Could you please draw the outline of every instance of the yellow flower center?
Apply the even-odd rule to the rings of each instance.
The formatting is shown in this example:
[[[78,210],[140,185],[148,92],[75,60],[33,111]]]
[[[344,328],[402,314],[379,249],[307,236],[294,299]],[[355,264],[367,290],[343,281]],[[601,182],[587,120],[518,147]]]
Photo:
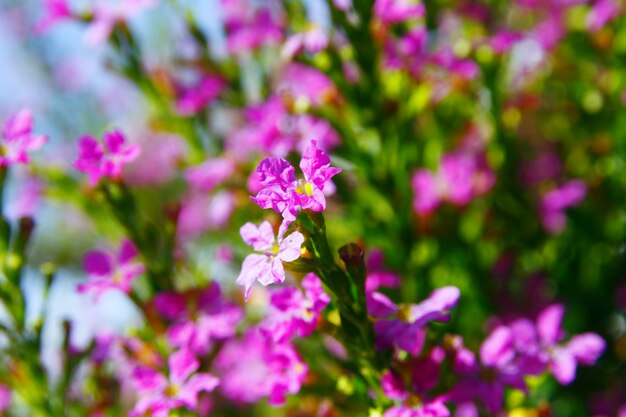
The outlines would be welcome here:
[[[303,180],[299,180],[296,188],[296,192],[299,194],[303,194],[308,196],[312,196],[313,192],[313,185],[309,182],[307,182]]]

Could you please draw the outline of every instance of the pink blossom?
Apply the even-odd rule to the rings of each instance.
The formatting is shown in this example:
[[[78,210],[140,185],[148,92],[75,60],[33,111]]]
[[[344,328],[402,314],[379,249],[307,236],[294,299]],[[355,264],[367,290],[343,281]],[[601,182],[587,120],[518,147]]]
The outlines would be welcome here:
[[[320,106],[330,102],[338,95],[337,90],[331,79],[324,73],[312,67],[297,63],[290,63],[282,69],[280,78],[276,88],[278,92],[289,97],[295,101],[304,101],[313,106]]]
[[[587,192],[587,188],[584,182],[580,180],[570,180],[562,186],[547,193],[542,198],[540,204],[540,211],[541,219],[545,229],[549,232],[553,234],[559,233],[565,229],[567,219],[564,211],[568,208],[573,207],[581,203],[584,199]]]
[[[404,305],[397,306],[388,297],[381,293],[373,292],[367,295],[367,306],[368,312],[375,320],[374,325],[377,337],[377,346],[381,349],[396,347],[417,356],[422,348],[425,337],[425,325],[431,321],[447,321],[450,316],[449,312],[456,304],[460,295],[458,288],[450,286],[437,289],[425,300],[418,304]]]
[[[245,333],[242,339],[232,339],[226,342],[215,360],[215,368],[219,373],[221,382],[220,388],[226,397],[237,403],[253,403],[264,397],[268,397],[270,405],[279,405],[284,403],[287,394],[298,394],[308,372],[307,366],[293,346],[288,343],[276,343],[266,338],[258,330],[252,329]]]
[[[305,337],[311,334],[316,328],[319,322],[320,314],[330,301],[330,296],[324,292],[320,279],[315,274],[311,273],[303,278],[302,285],[305,293],[294,287],[283,287],[272,293],[270,303],[270,309],[267,317],[261,325],[261,330],[270,338],[276,342],[285,342],[290,340],[292,336],[296,334],[301,337]]]
[[[212,194],[207,195],[205,192],[193,192],[184,197],[178,218],[177,231],[179,241],[198,236],[207,231],[212,230],[218,230],[224,228],[228,223],[236,204],[235,196],[231,190],[223,190]]]
[[[3,384],[0,384],[0,413],[7,411],[11,405],[12,399],[12,393],[9,387]]]
[[[327,48],[329,41],[328,36],[317,25],[311,25],[303,32],[295,34],[289,37],[285,43],[281,51],[281,57],[286,60],[290,60],[302,51],[312,54],[317,53]]]
[[[85,40],[91,46],[95,46],[104,43],[108,39],[114,28],[119,23],[124,22],[140,13],[146,9],[157,5],[160,0],[125,0],[115,1],[101,0],[93,5],[93,18],[88,28],[85,33]]]
[[[620,3],[615,0],[598,0],[593,6],[586,19],[586,26],[589,31],[595,32],[601,29],[609,22],[620,15],[621,9]]]
[[[282,41],[283,35],[282,25],[279,16],[271,11],[270,7],[258,7],[247,0],[221,0],[221,3],[227,37],[227,45],[228,51],[234,54],[240,54],[245,52],[254,50],[266,45],[275,45]],[[267,2],[271,5],[272,1]]]
[[[32,134],[32,127],[33,121],[30,109],[23,109],[18,113],[5,121],[2,137],[0,144],[0,167],[5,167],[14,164],[27,164],[29,161],[29,153],[37,150],[43,146],[48,140],[47,136]]]
[[[128,294],[131,290],[133,281],[144,272],[144,265],[136,260],[138,253],[132,242],[126,239],[122,241],[120,252],[116,255],[107,252],[97,251],[88,252],[85,256],[84,261],[84,269],[90,277],[89,283],[79,284],[77,288],[80,293],[92,292],[97,299],[105,292],[111,289],[117,289]]]
[[[163,185],[173,179],[177,174],[180,163],[184,160],[187,149],[187,145],[181,137],[175,135],[161,134],[150,132],[140,139],[141,152],[135,161],[129,164],[125,170],[123,176],[125,182],[130,185],[149,186]]]
[[[264,188],[254,197],[250,199],[264,209],[271,208],[282,214],[284,219],[288,221],[293,221],[300,209],[308,209],[318,212],[325,210],[326,206],[326,199],[324,193],[324,189],[328,181],[335,175],[339,173],[341,169],[330,166],[330,160],[326,153],[317,147],[317,141],[313,140],[301,159],[300,166],[305,178],[300,180],[295,180],[294,168],[285,159],[272,157],[263,159],[257,168],[260,175],[260,181]]]
[[[493,186],[494,176],[490,169],[476,156],[456,154],[448,154],[443,157],[438,172],[434,173],[423,169],[417,170],[413,177],[412,183],[415,194],[413,205],[415,211],[420,215],[427,214],[435,210],[442,202],[447,201],[453,204],[462,206],[470,202],[472,198],[486,193]]]
[[[574,336],[565,344],[560,344],[564,338],[564,331],[561,326],[565,308],[557,303],[546,308],[538,315],[535,326],[529,320],[521,319],[511,324],[514,336],[514,340],[518,349],[524,357],[524,362],[529,367],[529,371],[541,371],[546,368],[552,373],[557,381],[564,385],[571,383],[575,378],[577,364],[593,365],[605,349],[605,341],[594,333],[586,333]]]
[[[138,158],[141,150],[138,144],[126,144],[126,139],[120,131],[112,131],[104,134],[102,143],[90,136],[84,136],[79,141],[79,156],[76,162],[76,168],[80,171],[88,175],[90,187],[96,186],[101,178],[108,178],[114,180],[120,179],[123,167]]]
[[[247,222],[239,231],[243,239],[248,245],[252,246],[257,253],[248,255],[243,262],[241,271],[235,283],[245,287],[245,299],[247,300],[253,284],[256,280],[264,286],[274,283],[282,283],[285,279],[285,271],[282,262],[291,262],[299,258],[301,246],[304,241],[304,236],[298,232],[294,232],[283,238],[288,226],[288,222],[283,222],[276,237],[269,222],[265,221],[259,226]]]
[[[208,74],[205,74],[196,85],[189,87],[180,87],[178,92],[175,106],[176,110],[180,115],[189,116],[194,114],[205,108],[216,99],[226,86],[225,81],[220,77]]]
[[[218,283],[212,282],[207,289],[199,293],[193,292],[186,294],[171,292],[158,293],[154,301],[157,311],[163,316],[173,322],[167,333],[169,342],[173,346],[181,348],[187,348],[199,355],[207,354],[216,341],[222,340],[231,337],[235,334],[237,324],[243,317],[243,312],[236,305],[226,302],[223,298]]]
[[[224,158],[214,158],[206,161],[200,165],[186,170],[186,180],[197,189],[206,192],[210,192],[217,186],[225,182],[235,172],[235,165],[231,160]]]
[[[400,23],[410,19],[423,17],[425,13],[425,7],[421,1],[407,0],[376,0],[374,4],[374,15],[385,24]]]
[[[181,349],[169,357],[168,362],[169,373],[167,377],[151,368],[143,367],[136,367],[133,372],[133,380],[139,396],[138,401],[129,415],[133,417],[139,417],[148,414],[154,417],[166,417],[170,415],[170,411],[182,407],[194,411],[198,404],[198,393],[203,392],[212,392],[219,383],[218,378],[206,373],[196,373],[200,365],[198,361],[189,350]]]
[[[60,21],[72,17],[72,13],[68,4],[69,0],[43,0],[43,6],[45,10],[45,14],[43,18],[39,20],[36,26],[36,31],[42,33],[47,31],[50,29]]]

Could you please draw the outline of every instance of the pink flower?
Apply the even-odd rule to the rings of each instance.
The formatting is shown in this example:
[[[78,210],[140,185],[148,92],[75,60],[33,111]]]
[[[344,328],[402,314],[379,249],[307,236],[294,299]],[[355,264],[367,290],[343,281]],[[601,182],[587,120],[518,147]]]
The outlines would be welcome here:
[[[300,180],[295,180],[294,167],[282,158],[266,158],[262,160],[257,168],[261,184],[265,187],[254,197],[250,199],[264,209],[271,208],[282,214],[285,221],[294,221],[300,209],[309,209],[318,213],[326,209],[326,199],[323,191],[328,181],[335,175],[339,173],[341,169],[330,166],[330,159],[322,150],[317,147],[317,141],[313,140],[303,155],[300,166],[305,178]]]
[[[564,312],[564,307],[558,303],[545,308],[538,316],[534,327],[531,321],[521,319],[511,324],[517,348],[524,357],[524,363],[541,367],[538,369],[549,369],[560,384],[567,385],[575,379],[577,364],[593,365],[605,349],[605,341],[595,333],[586,333],[574,336],[565,344],[560,344],[565,335],[561,325]]]
[[[177,97],[175,106],[176,110],[180,115],[189,116],[194,114],[205,108],[218,97],[225,87],[225,81],[219,77],[207,74],[203,76],[201,80],[195,85],[191,87],[180,88]]]
[[[118,180],[121,176],[123,166],[135,160],[139,155],[141,150],[138,144],[127,144],[126,139],[120,131],[114,131],[103,134],[103,144],[90,136],[85,136],[80,139],[79,144],[79,156],[76,162],[76,168],[80,171],[88,175],[90,187],[96,186],[101,178],[108,178],[114,180]]]
[[[553,234],[559,233],[565,229],[567,219],[564,211],[568,208],[573,207],[581,203],[585,197],[587,192],[587,188],[584,182],[580,180],[570,180],[562,186],[547,193],[542,197],[539,208],[542,222],[546,230]]]
[[[266,286],[272,283],[282,283],[285,279],[285,272],[282,262],[291,262],[299,258],[301,246],[304,241],[304,236],[298,232],[294,232],[283,238],[288,226],[288,222],[283,222],[279,229],[278,236],[275,237],[272,227],[269,222],[265,221],[259,227],[249,222],[240,228],[240,233],[244,241],[259,253],[248,255],[244,260],[240,274],[235,283],[244,287],[246,301],[249,295],[253,283],[258,280],[262,285]]]
[[[5,121],[2,137],[0,144],[0,167],[5,167],[14,164],[25,164],[29,162],[29,153],[37,150],[43,146],[49,139],[45,136],[32,134],[32,115],[29,109],[23,109],[18,113]]]
[[[400,23],[413,18],[423,17],[425,13],[425,7],[421,1],[405,0],[376,0],[374,4],[374,14],[382,23],[387,24]]]
[[[330,296],[324,292],[320,279],[310,272],[302,281],[303,292],[294,287],[284,287],[272,293],[270,303],[270,310],[267,318],[261,325],[261,330],[271,339],[278,343],[289,341],[296,334],[301,337],[305,337],[311,334],[317,327],[321,313],[330,301]]]
[[[9,387],[3,384],[0,384],[0,413],[1,413],[8,410],[11,404],[12,399],[12,395],[11,391]]]
[[[440,288],[432,292],[430,296],[419,304],[403,305],[398,306],[382,293],[374,292],[367,295],[367,306],[368,312],[375,320],[374,325],[377,337],[377,346],[382,349],[396,347],[417,356],[421,351],[425,337],[425,325],[431,321],[447,321],[450,316],[449,312],[456,304],[460,295],[458,288],[451,286]]]
[[[420,215],[427,214],[435,210],[444,200],[453,204],[462,206],[470,202],[473,197],[484,194],[492,187],[494,180],[493,174],[489,168],[481,165],[481,160],[476,156],[450,154],[443,157],[438,172],[434,173],[423,169],[417,170],[413,177],[412,184],[415,195],[413,205],[415,211]]]
[[[306,31],[291,36],[285,43],[281,51],[281,57],[286,60],[290,60],[302,51],[313,54],[317,53],[323,50],[328,46],[329,40],[327,34],[315,25],[310,25]]]
[[[118,254],[114,255],[107,252],[97,251],[88,252],[85,256],[84,261],[84,268],[90,277],[90,281],[83,284],[79,284],[77,288],[80,293],[91,292],[98,298],[105,292],[111,289],[117,289],[125,293],[130,293],[134,279],[144,272],[144,265],[136,260],[138,253],[132,242],[126,239],[122,242],[120,250]]]
[[[221,184],[231,177],[235,170],[235,164],[231,161],[225,158],[213,158],[215,159],[210,159],[198,166],[187,169],[185,174],[188,182],[196,188],[204,192],[210,192],[217,186]]]
[[[226,397],[237,403],[253,403],[266,396],[272,406],[284,403],[287,394],[297,394],[300,389],[309,370],[294,347],[288,343],[277,343],[264,337],[258,330],[251,329],[240,339],[232,339],[226,342],[215,361],[215,367],[219,372],[221,382],[220,388]]]
[[[312,106],[319,106],[331,102],[338,94],[336,87],[330,78],[322,72],[312,67],[297,63],[290,63],[283,68],[281,72],[279,81],[275,88],[281,95],[286,95],[295,101],[303,101]]]
[[[73,16],[69,7],[68,0],[43,0],[43,4],[45,11],[45,15],[36,25],[36,31],[42,33],[47,31],[60,21]]]
[[[195,373],[201,365],[189,350],[181,349],[170,356],[168,361],[169,373],[168,377],[150,368],[144,367],[136,367],[133,372],[133,378],[139,397],[138,401],[129,415],[133,417],[145,416],[148,412],[151,417],[168,417],[171,410],[182,407],[194,411],[198,404],[198,393],[203,392],[212,392],[219,383],[219,379],[209,374],[203,373]]]
[[[187,294],[181,294],[173,292],[166,292],[158,294],[154,301],[157,311],[166,318],[173,321],[167,333],[170,344],[180,348],[188,348],[198,355],[203,355],[207,353],[216,341],[231,337],[235,334],[237,325],[243,317],[243,312],[236,305],[226,302],[222,297],[219,285],[213,281],[207,289],[199,293],[195,292]]]
[[[270,8],[256,7],[254,3],[246,0],[221,0],[221,3],[227,37],[227,47],[228,51],[235,54],[239,54],[257,49],[265,45],[270,45],[277,44],[283,39],[283,32],[280,20],[278,15],[273,13]]]
[[[93,12],[93,19],[85,33],[86,42],[91,46],[95,46],[107,41],[115,26],[119,23],[124,22],[148,8],[153,7],[158,4],[159,0],[137,0],[103,1],[101,0],[94,5]]]
[[[586,20],[586,26],[589,31],[595,32],[601,29],[609,22],[618,16],[621,11],[621,4],[615,0],[598,0],[593,6]]]

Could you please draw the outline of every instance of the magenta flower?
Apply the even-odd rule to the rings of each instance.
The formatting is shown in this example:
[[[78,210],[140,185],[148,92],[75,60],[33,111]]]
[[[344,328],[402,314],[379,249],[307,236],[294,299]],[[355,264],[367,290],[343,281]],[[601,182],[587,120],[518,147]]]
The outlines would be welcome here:
[[[330,159],[322,150],[317,147],[317,141],[313,140],[303,155],[300,166],[305,178],[301,180],[296,180],[293,166],[283,159],[272,157],[263,159],[257,168],[261,184],[265,187],[254,197],[250,199],[264,209],[271,208],[282,214],[284,219],[289,222],[295,220],[297,213],[302,209],[309,209],[318,213],[326,209],[326,200],[323,192],[327,182],[335,175],[339,173],[341,169],[330,166]]]
[[[282,262],[292,262],[300,257],[301,246],[304,241],[304,236],[298,232],[294,232],[283,238],[288,226],[288,222],[283,222],[279,229],[278,236],[275,237],[272,227],[269,222],[265,221],[259,226],[247,222],[239,231],[243,239],[248,245],[252,246],[257,253],[248,255],[244,260],[240,274],[235,283],[244,287],[246,300],[248,299],[253,283],[258,280],[264,286],[274,283],[282,283],[285,279],[285,272]]]
[[[412,180],[412,184],[415,195],[413,205],[415,212],[421,215],[429,214],[437,208],[442,202],[446,201],[456,205],[462,206],[468,203],[475,197],[486,193],[493,185],[495,179],[490,169],[484,165],[479,157],[454,154],[448,154],[443,157],[438,172],[434,173],[423,169],[416,171]]]
[[[88,292],[92,292],[97,299],[105,292],[111,289],[117,289],[128,294],[131,290],[133,281],[144,272],[144,265],[136,260],[138,253],[132,242],[126,239],[122,243],[119,253],[115,255],[107,252],[97,251],[88,252],[85,256],[84,261],[84,268],[90,277],[89,282],[78,285],[77,289],[81,293]]]
[[[323,50],[328,46],[329,40],[327,35],[317,25],[310,25],[306,31],[290,36],[285,43],[281,51],[281,57],[286,60],[290,60],[302,51],[313,54],[317,53]]]
[[[585,198],[587,191],[586,184],[580,180],[570,180],[562,186],[547,193],[543,196],[540,205],[540,213],[542,222],[545,229],[550,233],[555,234],[559,233],[565,229],[567,218],[565,212],[567,208],[573,207],[581,203]]]
[[[110,1],[100,1],[94,4],[93,11],[93,18],[85,34],[86,42],[91,46],[95,46],[106,42],[117,24],[124,22],[145,10],[158,4],[159,0],[132,0]]]
[[[221,0],[221,5],[227,37],[227,47],[228,51],[234,54],[240,54],[257,49],[266,45],[274,45],[280,43],[283,37],[283,32],[279,16],[269,8],[257,7],[257,5],[247,0]]]
[[[261,330],[271,339],[278,343],[289,341],[295,334],[301,337],[305,337],[311,334],[317,327],[321,313],[331,300],[329,295],[324,292],[320,279],[314,273],[310,273],[302,279],[303,292],[294,287],[283,287],[272,293],[270,303],[270,310],[267,318],[261,325]]]
[[[210,374],[202,373],[195,373],[201,365],[189,350],[181,349],[169,357],[168,363],[169,373],[167,377],[151,368],[143,367],[136,367],[133,372],[133,380],[139,396],[138,401],[129,415],[133,417],[139,417],[148,414],[153,417],[166,417],[170,415],[170,411],[179,408],[185,408],[191,410],[195,410],[198,404],[198,393],[213,391],[220,381]]]
[[[296,104],[302,103],[315,107],[323,105],[333,101],[338,95],[337,89],[331,79],[325,74],[315,68],[294,62],[287,65],[282,69],[276,89],[281,95],[285,95],[293,100]]]
[[[235,164],[227,158],[215,158],[206,161],[200,165],[186,170],[185,175],[188,182],[195,188],[204,192],[210,192],[231,177],[235,170]]]
[[[3,384],[0,384],[0,413],[4,412],[9,409],[10,406],[12,401],[12,393],[9,387]]]
[[[489,414],[494,415],[501,410],[504,400],[505,388],[509,386],[526,392],[526,385],[523,378],[524,374],[520,368],[514,344],[514,333],[508,326],[499,326],[491,332],[480,348],[480,357],[483,367],[479,366],[473,353],[467,349],[461,346],[457,349],[454,367],[455,373],[461,377],[461,381],[453,389],[449,396],[457,402],[466,402],[475,398],[480,399]]]
[[[621,3],[615,0],[598,0],[593,6],[586,20],[586,26],[589,31],[595,32],[601,29],[609,22],[621,14]]]
[[[425,7],[421,1],[405,0],[376,0],[374,4],[374,14],[379,20],[385,24],[399,23],[416,18],[423,17],[425,13]]]
[[[307,366],[293,346],[288,343],[276,343],[264,337],[261,332],[251,329],[240,339],[232,339],[226,342],[215,360],[215,368],[219,371],[220,379],[220,388],[226,397],[235,402],[248,404],[253,403],[267,396],[271,405],[279,405],[284,403],[287,394],[298,394],[308,372]]]
[[[126,139],[120,131],[114,131],[103,134],[103,144],[90,136],[85,136],[80,139],[79,144],[79,156],[76,162],[76,168],[80,171],[88,175],[90,187],[96,186],[101,178],[108,178],[114,180],[118,180],[121,176],[123,167],[138,158],[141,151],[139,145],[126,143]]]
[[[396,347],[417,356],[423,347],[425,335],[425,325],[431,321],[447,321],[450,316],[449,312],[456,304],[460,295],[458,288],[450,286],[437,289],[425,300],[418,304],[404,305],[397,306],[387,297],[381,293],[374,292],[367,295],[367,306],[369,314],[376,320],[374,324],[377,338],[377,347],[381,349]]]
[[[43,135],[36,135],[32,133],[32,115],[29,109],[23,109],[18,113],[5,121],[2,137],[0,144],[0,167],[5,167],[14,164],[25,164],[29,162],[29,153],[38,150],[47,142],[48,138]]]
[[[575,379],[577,364],[593,365],[605,349],[605,341],[595,333],[586,333],[574,336],[565,344],[560,344],[564,337],[564,332],[561,326],[564,310],[563,305],[555,304],[543,310],[537,318],[535,327],[530,321],[522,319],[511,324],[516,345],[528,366],[530,372],[538,373],[547,368],[559,383],[566,385],[570,383]]]
[[[69,6],[69,0],[43,0],[43,6],[45,10],[45,15],[36,25],[36,31],[42,33],[47,31],[50,29],[60,21],[73,16]]]
[[[406,389],[404,383],[400,377],[391,371],[387,371],[381,379],[382,389],[386,396],[397,403],[385,411],[384,417],[447,417],[451,414],[444,403],[445,395],[440,395],[434,398],[428,395],[428,391],[432,390],[437,384],[439,376],[440,365],[446,355],[443,349],[436,347],[425,356],[411,365],[410,391]]]
[[[220,77],[207,74],[203,76],[201,80],[194,86],[179,89],[175,105],[176,111],[181,115],[188,116],[192,115],[205,108],[218,97],[218,95],[222,92],[226,85],[225,81]]]
[[[169,328],[167,333],[169,342],[173,346],[181,348],[188,348],[200,356],[208,353],[216,341],[222,340],[231,337],[235,334],[237,325],[243,317],[243,312],[236,305],[227,302],[223,299],[218,283],[212,282],[207,289],[199,293],[195,292],[184,294],[172,292],[161,293],[156,296],[154,301],[157,311],[166,318],[174,322]]]

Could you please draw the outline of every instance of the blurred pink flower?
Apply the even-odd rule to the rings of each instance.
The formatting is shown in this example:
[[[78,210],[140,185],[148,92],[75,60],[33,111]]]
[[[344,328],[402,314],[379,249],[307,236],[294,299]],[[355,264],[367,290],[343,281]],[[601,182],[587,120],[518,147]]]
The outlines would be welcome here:
[[[148,414],[153,417],[167,417],[173,409],[184,407],[194,411],[198,404],[198,393],[203,392],[212,392],[219,383],[218,378],[206,373],[195,373],[200,366],[199,362],[189,350],[181,349],[170,356],[168,360],[168,377],[148,367],[136,367],[133,372],[133,379],[139,398],[129,416],[138,417]]]
[[[96,251],[89,252],[85,255],[84,262],[84,269],[90,277],[88,282],[77,285],[78,292],[82,293],[89,292],[93,293],[96,299],[100,298],[107,290],[116,289],[128,294],[131,290],[133,281],[144,272],[144,265],[137,261],[138,253],[136,248],[130,240],[123,240],[118,254],[115,255],[108,252]]]
[[[48,140],[47,136],[32,134],[32,127],[33,121],[30,109],[24,109],[6,120],[3,128],[2,139],[0,142],[0,167],[5,167],[14,164],[25,164],[29,162],[29,153],[40,149]]]
[[[112,131],[104,134],[102,143],[90,136],[84,136],[79,141],[79,156],[76,162],[76,168],[80,171],[88,175],[90,187],[96,186],[101,178],[108,178],[114,180],[120,179],[124,165],[128,164],[138,158],[141,151],[139,145],[126,143],[126,139],[120,131]]]

